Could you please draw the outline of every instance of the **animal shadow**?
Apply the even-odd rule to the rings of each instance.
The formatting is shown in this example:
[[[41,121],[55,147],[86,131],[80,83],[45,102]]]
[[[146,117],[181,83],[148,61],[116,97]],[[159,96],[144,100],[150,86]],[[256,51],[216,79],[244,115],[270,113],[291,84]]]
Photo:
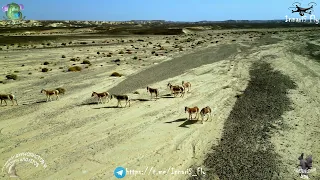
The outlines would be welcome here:
[[[198,123],[198,120],[188,120],[188,118],[180,118],[173,121],[169,121],[164,123],[169,123],[180,122],[184,122],[182,124],[177,127],[179,127],[190,128],[186,126],[193,124]]]
[[[179,118],[179,119],[172,121],[165,122],[165,123],[169,123],[180,122],[188,120],[187,118]]]
[[[151,99],[138,98],[136,99],[132,99],[132,101],[151,101]]]
[[[186,121],[180,125],[179,126],[179,127],[190,128],[186,126],[190,125],[195,124],[199,122],[198,120],[188,120]]]
[[[48,101],[44,100],[39,100],[39,101],[27,103],[23,103],[20,105],[31,105],[36,104],[45,103]],[[49,100],[48,102],[50,102]],[[10,101],[10,103],[11,103],[11,102]],[[9,103],[8,104],[9,106]]]
[[[81,103],[79,106],[92,105],[97,105],[99,103],[95,102],[83,102],[85,103]]]
[[[161,98],[173,98],[175,97],[171,94],[164,94],[166,95],[162,95]]]
[[[122,107],[120,106],[110,106],[100,107],[102,108],[125,108],[124,104]],[[127,105],[126,107],[128,107]]]

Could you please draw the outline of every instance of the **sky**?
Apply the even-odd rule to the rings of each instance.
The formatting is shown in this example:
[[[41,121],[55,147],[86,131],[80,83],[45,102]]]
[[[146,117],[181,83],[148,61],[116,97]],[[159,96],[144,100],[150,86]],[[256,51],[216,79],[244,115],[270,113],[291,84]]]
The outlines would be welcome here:
[[[187,21],[201,21],[205,20],[209,21],[234,20],[262,20],[285,19],[286,15],[293,18],[300,17],[297,13],[292,14],[288,8],[295,2],[300,2],[302,7],[307,7],[310,1],[304,0],[50,0],[0,0],[0,7],[13,2],[24,5],[24,10],[20,11],[29,20],[84,20],[107,21],[147,20]],[[314,8],[314,15],[320,7],[320,4]],[[5,16],[5,13],[1,11],[2,15],[0,17]],[[317,3],[317,0],[312,1]],[[320,10],[319,17],[320,19]]]

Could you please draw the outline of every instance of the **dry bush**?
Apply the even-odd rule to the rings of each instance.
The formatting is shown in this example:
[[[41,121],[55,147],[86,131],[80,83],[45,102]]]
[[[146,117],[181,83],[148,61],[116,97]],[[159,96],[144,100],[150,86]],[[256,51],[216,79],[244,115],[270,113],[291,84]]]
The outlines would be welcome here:
[[[42,68],[42,72],[48,72],[50,70],[47,68]]]
[[[74,67],[70,67],[69,66],[68,71],[71,72],[81,71],[83,69],[79,66],[72,66]]]
[[[46,62],[43,63],[43,65],[48,65],[50,63],[46,61]]]
[[[11,75],[7,75],[6,78],[9,79],[17,80],[18,76],[15,74],[9,74]]]
[[[124,54],[124,52],[122,50],[118,53],[120,54]]]
[[[88,60],[83,60],[82,64],[90,64],[92,63]]]
[[[66,58],[66,56],[64,55],[60,56],[63,58]]]
[[[110,76],[117,77],[121,77],[122,75],[121,74],[117,72],[113,72]]]
[[[107,57],[112,57],[112,55],[110,54],[108,54]]]
[[[63,88],[60,87],[55,89],[58,90],[60,94],[65,94],[65,91],[67,91]]]

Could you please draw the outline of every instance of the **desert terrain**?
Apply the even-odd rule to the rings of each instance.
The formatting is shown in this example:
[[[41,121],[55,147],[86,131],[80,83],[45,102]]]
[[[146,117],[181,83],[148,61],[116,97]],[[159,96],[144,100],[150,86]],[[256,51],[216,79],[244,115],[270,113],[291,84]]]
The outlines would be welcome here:
[[[127,168],[126,179],[247,179],[301,179],[296,171],[300,154],[312,155],[314,171],[309,174],[310,179],[320,179],[320,80],[320,42],[317,36],[320,29],[315,27],[265,28],[239,28],[181,27],[174,28],[158,28],[145,30],[138,26],[136,31],[125,31],[123,27],[106,32],[89,27],[82,29],[55,28],[15,30],[1,29],[0,44],[0,94],[13,93],[16,97],[19,105],[12,106],[10,100],[0,106],[0,164],[4,166],[0,179],[10,179],[6,162],[13,156],[20,153],[30,152],[41,156],[47,167],[40,164],[37,168],[32,163],[20,162],[16,163],[16,172],[20,179],[115,179],[114,170],[119,166]],[[131,99],[130,107],[117,108],[117,100],[113,99],[104,104],[97,104],[97,98],[91,97],[93,91],[128,95]],[[185,106],[202,108],[208,106],[212,108],[212,117],[207,121],[188,120],[188,114],[184,110]],[[192,83],[191,90],[182,97],[171,97],[167,84],[181,85],[182,81]],[[53,89],[63,87],[67,91],[57,100],[46,102],[46,96],[40,93],[41,89]],[[159,98],[152,100],[146,86],[159,89]],[[191,174],[183,173],[191,167]],[[130,170],[134,170],[137,174],[130,174]],[[205,173],[198,172],[200,167]]]

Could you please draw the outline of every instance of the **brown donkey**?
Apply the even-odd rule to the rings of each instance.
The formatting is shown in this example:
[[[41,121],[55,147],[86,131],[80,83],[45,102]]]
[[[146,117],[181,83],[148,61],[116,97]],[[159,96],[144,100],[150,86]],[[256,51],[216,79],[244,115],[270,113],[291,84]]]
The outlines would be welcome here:
[[[189,114],[189,120],[192,120],[192,114],[196,114],[195,118],[196,118],[197,121],[199,117],[198,116],[199,112],[199,108],[196,106],[192,108],[186,107],[185,108],[185,113],[188,112]]]

